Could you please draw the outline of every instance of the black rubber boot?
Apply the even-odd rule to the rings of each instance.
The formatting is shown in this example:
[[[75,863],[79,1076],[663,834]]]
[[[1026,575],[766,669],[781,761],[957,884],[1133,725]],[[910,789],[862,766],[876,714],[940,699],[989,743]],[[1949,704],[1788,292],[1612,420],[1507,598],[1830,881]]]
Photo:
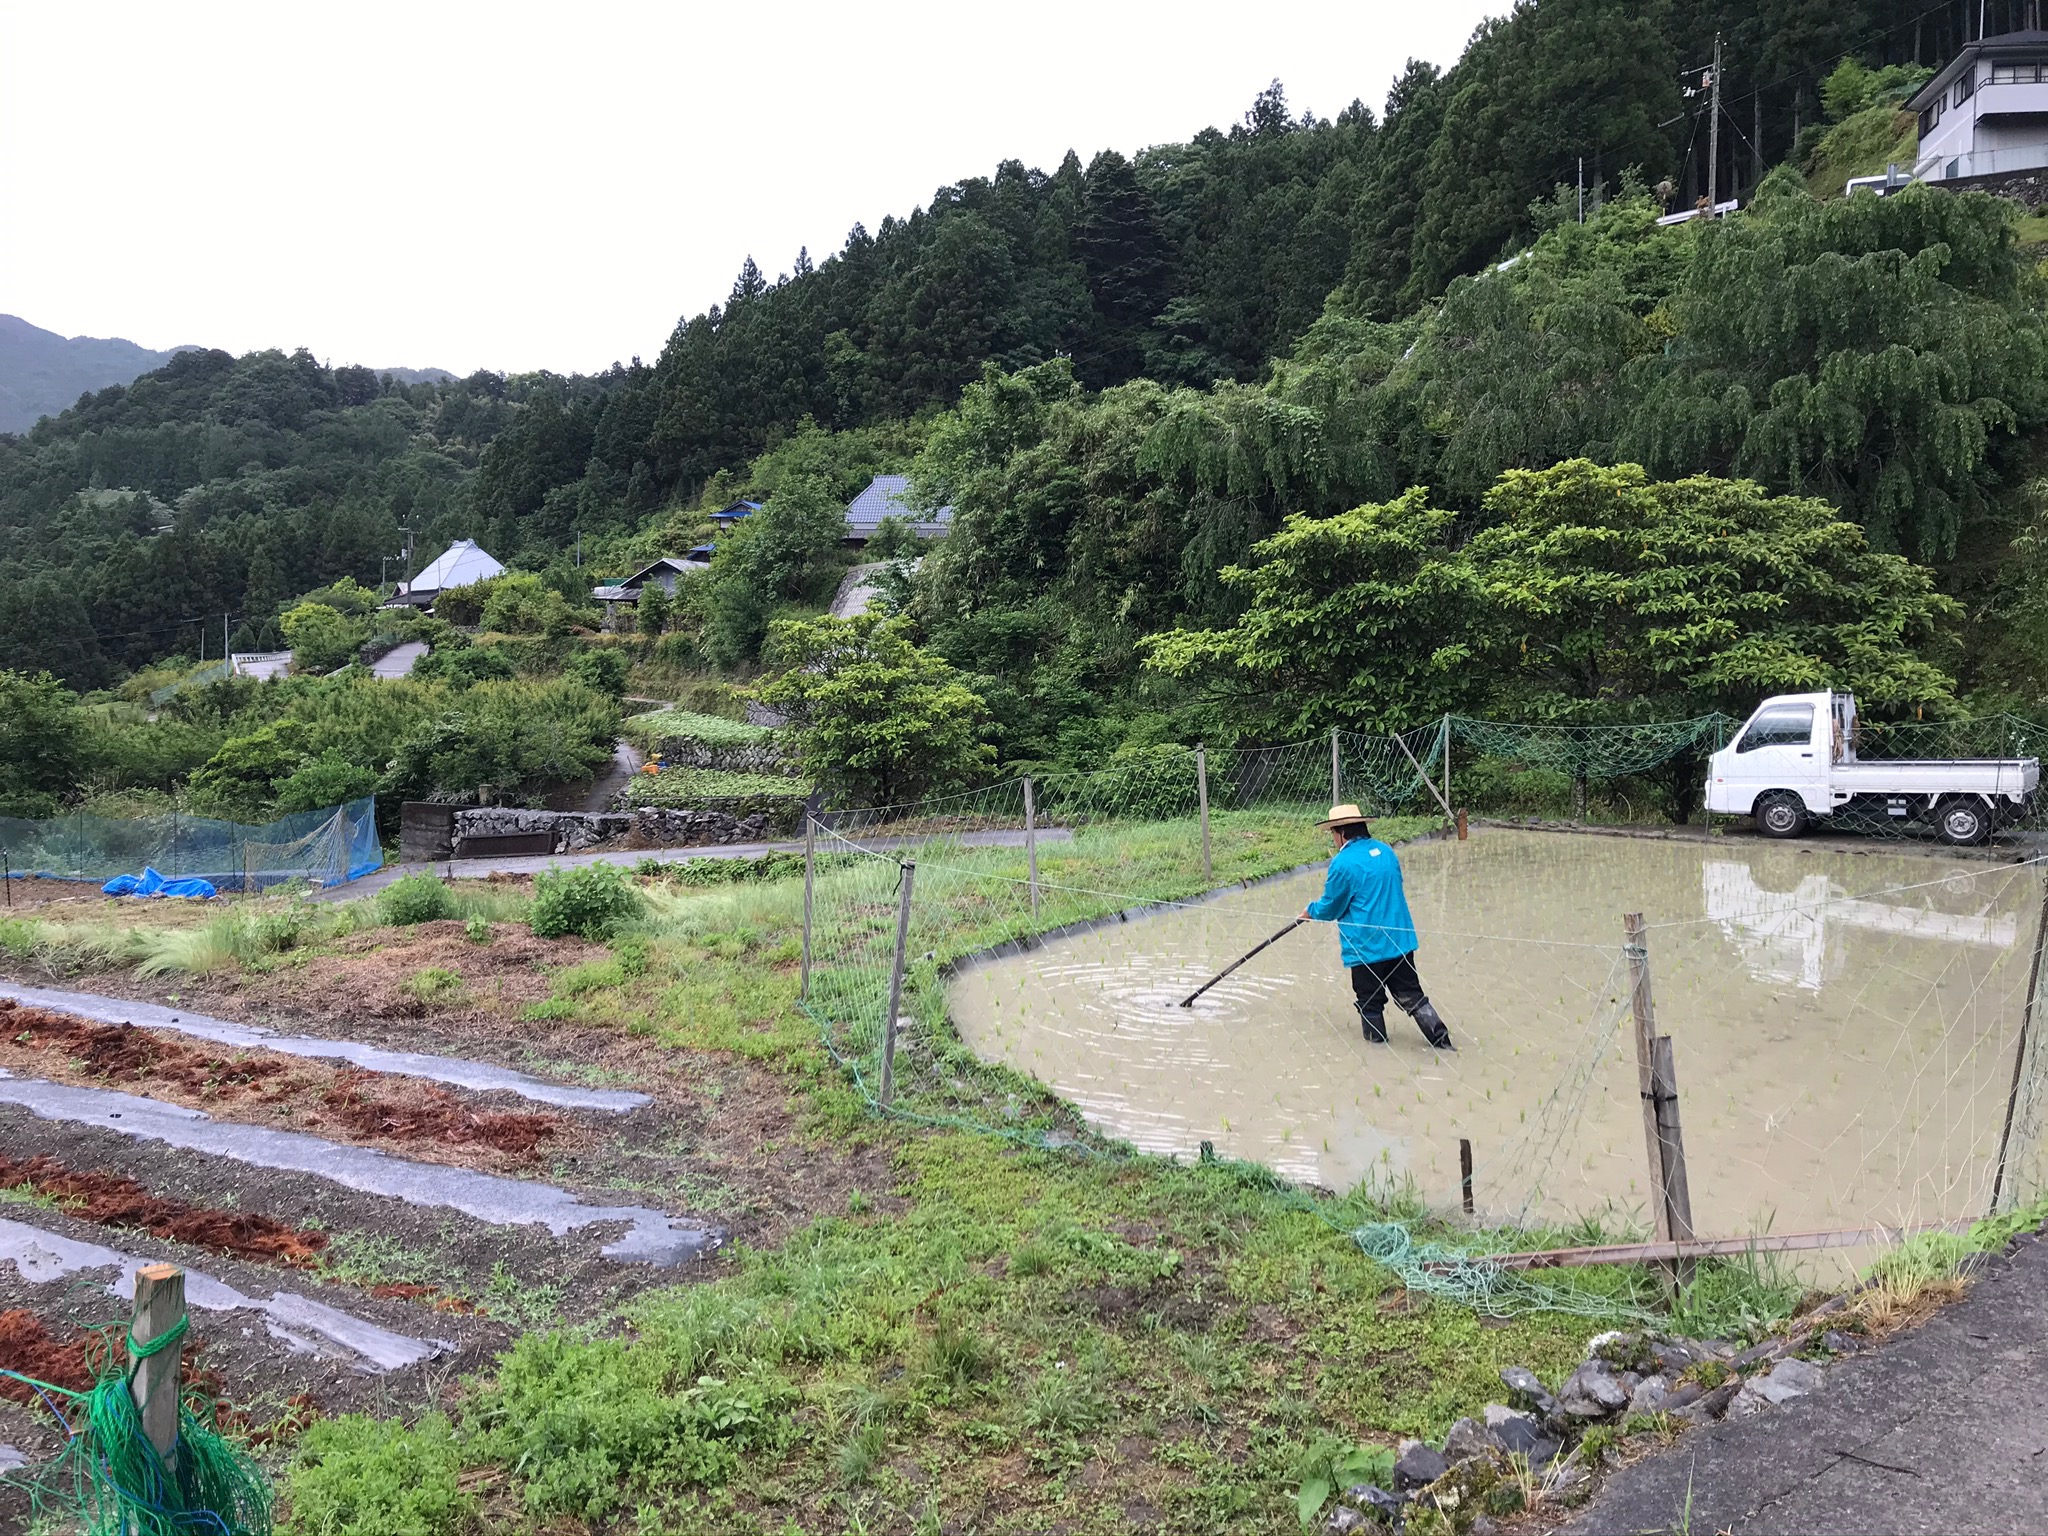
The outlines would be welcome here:
[[[1370,1043],[1383,1044],[1387,1043],[1383,1006],[1377,1010],[1369,1009],[1365,1002],[1356,1002],[1356,1007],[1362,1022],[1364,1038]]]
[[[1413,1017],[1432,1047],[1441,1050],[1457,1050],[1447,1027],[1431,1003],[1426,1000],[1414,1012]]]

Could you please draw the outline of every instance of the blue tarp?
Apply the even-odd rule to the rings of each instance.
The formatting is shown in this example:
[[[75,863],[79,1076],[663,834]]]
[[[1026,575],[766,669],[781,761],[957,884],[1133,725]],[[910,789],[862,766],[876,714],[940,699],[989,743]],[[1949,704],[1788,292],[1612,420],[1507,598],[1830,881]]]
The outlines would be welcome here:
[[[111,896],[166,897],[209,899],[217,894],[215,886],[203,879],[193,877],[171,880],[152,867],[146,866],[140,875],[119,875],[102,885],[102,893]]]
[[[74,815],[40,821],[0,818],[0,846],[12,874],[104,884],[123,877],[143,882],[152,871],[168,883],[196,879],[219,890],[256,890],[298,879],[326,887],[351,881],[382,866],[382,849],[376,832],[373,797],[368,797],[337,807],[295,814],[260,826],[172,814],[127,818]]]

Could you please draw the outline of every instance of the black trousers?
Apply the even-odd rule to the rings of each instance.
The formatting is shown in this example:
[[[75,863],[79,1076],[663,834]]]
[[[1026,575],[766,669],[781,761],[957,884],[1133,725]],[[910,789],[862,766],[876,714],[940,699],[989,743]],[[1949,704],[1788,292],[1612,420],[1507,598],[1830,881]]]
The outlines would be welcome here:
[[[1368,1035],[1376,1041],[1385,1040],[1384,1007],[1389,993],[1404,1012],[1415,1018],[1427,1037],[1432,1037],[1431,1024],[1441,1031],[1443,1027],[1423,990],[1411,951],[1399,956],[1349,967],[1350,975],[1359,1011]]]

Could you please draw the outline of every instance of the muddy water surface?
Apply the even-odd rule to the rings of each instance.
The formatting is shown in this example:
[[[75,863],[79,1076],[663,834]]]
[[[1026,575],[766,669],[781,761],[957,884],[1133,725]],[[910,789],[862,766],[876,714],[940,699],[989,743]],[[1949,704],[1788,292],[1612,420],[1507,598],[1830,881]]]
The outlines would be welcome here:
[[[1619,942],[1624,911],[1647,914],[1658,1028],[1674,1036],[1696,1227],[1711,1236],[1980,1215],[2000,1137],[2042,895],[2036,870],[1954,859],[1788,846],[1494,831],[1402,850],[1423,980],[1461,1048],[1437,1054],[1391,1005],[1388,1046],[1364,1042],[1332,930],[1319,924],[1285,938],[1186,1010],[1176,1001],[1319,893],[1321,869],[968,967],[954,980],[953,1013],[970,1045],[1059,1089],[1101,1129],[1150,1151],[1193,1156],[1202,1142],[1329,1188],[1411,1179],[1435,1206],[1457,1200],[1459,1137],[1473,1141],[1482,1214],[1570,1217],[1612,1209],[1641,1215],[1645,1149]]]

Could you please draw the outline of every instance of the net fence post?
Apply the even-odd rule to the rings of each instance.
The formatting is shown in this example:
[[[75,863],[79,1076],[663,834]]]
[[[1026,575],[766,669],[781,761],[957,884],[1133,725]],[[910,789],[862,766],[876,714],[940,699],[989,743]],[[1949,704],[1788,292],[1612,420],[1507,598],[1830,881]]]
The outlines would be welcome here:
[[[892,1105],[894,1092],[894,1062],[897,1034],[897,1020],[900,1009],[905,968],[915,869],[915,861],[905,861],[900,866],[900,888],[895,947],[883,1035],[878,1100],[884,1110]]]
[[[1448,711],[1443,716],[1441,724],[1441,752],[1443,791],[1447,803],[1453,803],[1451,717]],[[1464,834],[1462,817],[1458,822],[1461,838]]]
[[[1333,807],[1341,802],[1341,753],[1339,728],[1333,726],[1330,735],[1330,802]]]
[[[1035,921],[1039,914],[1040,898],[1036,832],[1034,780],[1027,774],[1022,781],[1025,821],[1025,836],[1028,872],[1028,884],[1032,915]]]
[[[807,1002],[809,998],[813,948],[814,873],[815,859],[815,816],[807,806],[805,813],[804,836],[804,875],[799,1000]]]
[[[1655,1238],[1660,1242],[1672,1241],[1670,1214],[1666,1195],[1662,1138],[1658,1121],[1654,1059],[1655,1026],[1644,917],[1641,913],[1624,914],[1624,950],[1630,978],[1630,999],[1646,1147],[1649,1191]]]
[[[181,1390],[182,1341],[176,1336],[152,1352],[148,1346],[181,1327],[186,1317],[185,1273],[174,1265],[159,1263],[140,1266],[135,1273],[133,1313],[129,1330],[130,1354],[135,1357],[129,1387],[143,1431],[168,1471],[176,1471]]]
[[[1201,841],[1202,874],[1205,885],[1213,881],[1209,799],[1205,746],[1198,743],[1195,754]]]
[[[1683,1143],[1672,1036],[1659,1033],[1652,1040],[1652,1071],[1654,1102],[1668,1226],[1674,1242],[1689,1242],[1696,1238],[1691,1212],[1686,1157]],[[1694,1273],[1693,1260],[1680,1258],[1672,1266],[1673,1281],[1680,1286],[1691,1283]]]
[[[1997,1158],[1993,1187],[1987,1214],[1997,1216],[2017,1204],[2017,1177],[2008,1177],[2015,1126],[2021,1120],[2023,1086],[2026,1090],[2026,1120],[2031,1122],[2040,1091],[2040,1070],[2035,1021],[2041,1011],[2044,945],[2048,943],[2048,878],[2044,878],[2042,904],[2033,951],[2028,992],[2018,1039],[2015,1045],[2013,1071]]]

